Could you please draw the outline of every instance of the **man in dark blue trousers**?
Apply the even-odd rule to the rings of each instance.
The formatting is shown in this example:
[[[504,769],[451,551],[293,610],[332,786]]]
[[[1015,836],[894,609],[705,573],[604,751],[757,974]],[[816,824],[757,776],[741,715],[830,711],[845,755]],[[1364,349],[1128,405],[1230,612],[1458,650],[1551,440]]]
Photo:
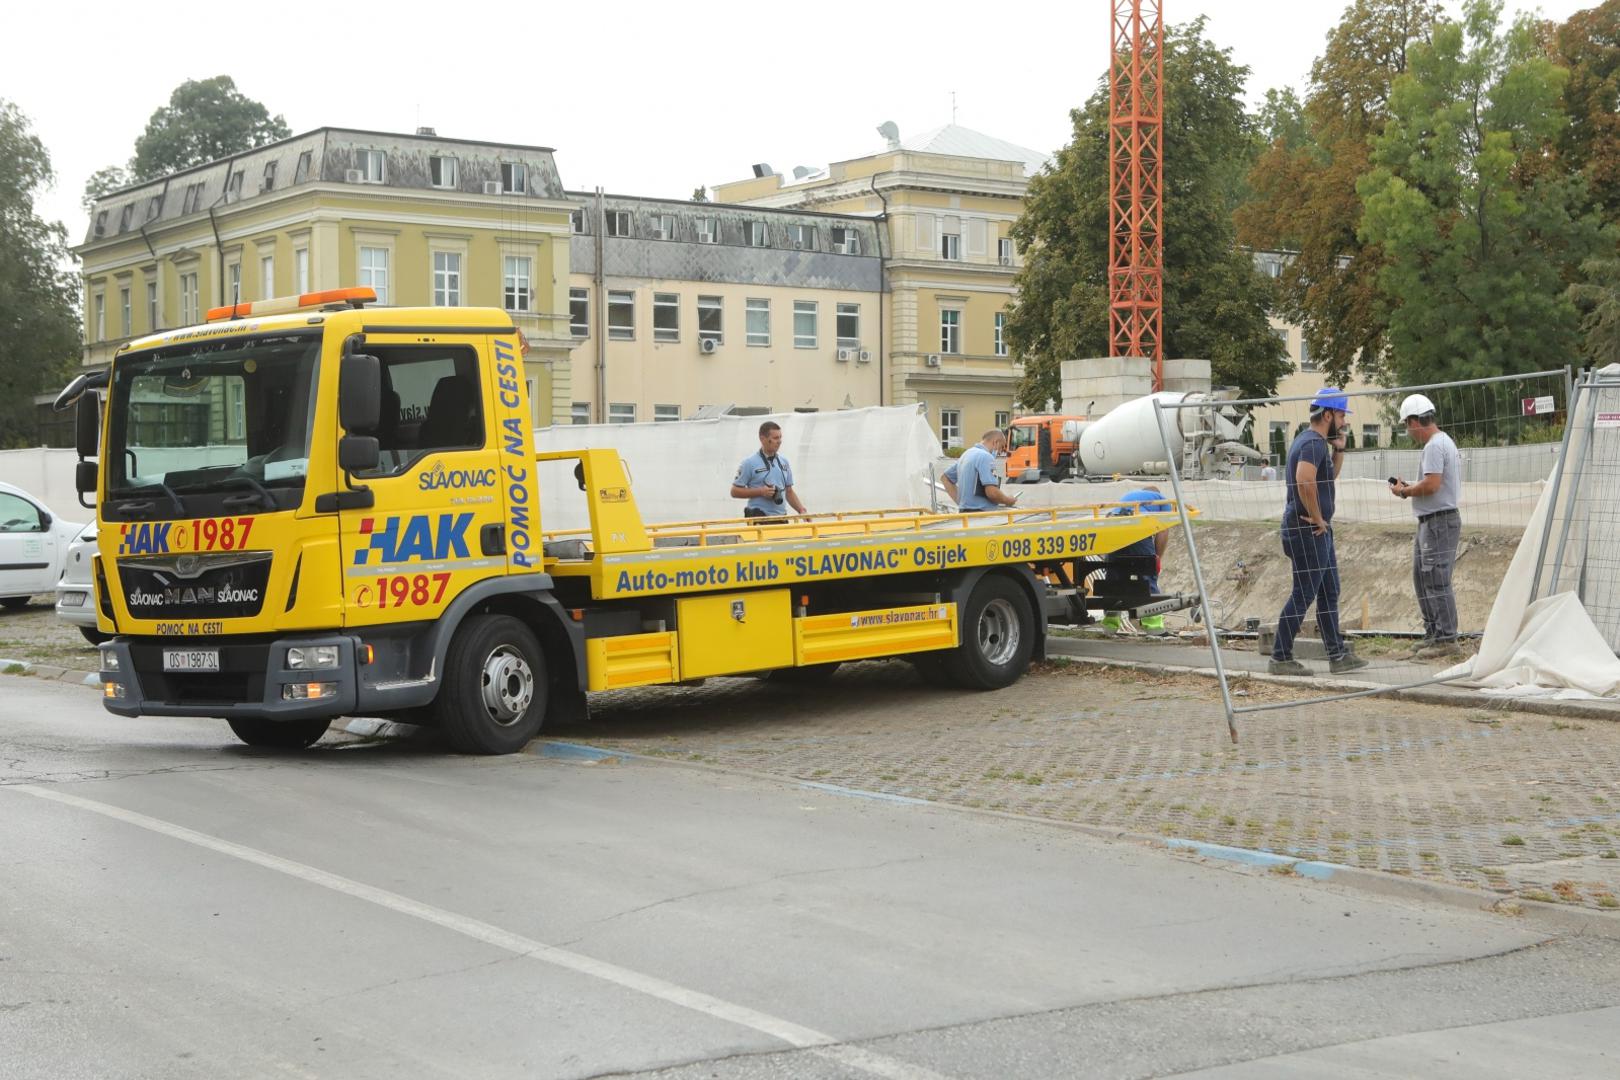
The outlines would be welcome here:
[[[1367,667],[1367,661],[1352,654],[1339,629],[1339,577],[1331,523],[1335,506],[1335,478],[1343,460],[1348,398],[1335,387],[1325,387],[1310,402],[1309,426],[1296,437],[1289,451],[1284,472],[1287,490],[1281,533],[1283,550],[1292,565],[1292,592],[1278,620],[1272,656],[1268,669],[1271,674],[1309,676],[1312,671],[1292,656],[1293,645],[1307,611],[1315,603],[1318,624],[1333,674]]]

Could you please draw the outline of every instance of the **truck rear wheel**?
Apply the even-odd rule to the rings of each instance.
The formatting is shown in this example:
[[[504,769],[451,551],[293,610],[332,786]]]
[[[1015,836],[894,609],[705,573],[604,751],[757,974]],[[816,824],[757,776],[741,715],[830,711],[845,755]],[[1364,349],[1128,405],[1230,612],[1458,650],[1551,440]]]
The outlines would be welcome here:
[[[998,574],[988,574],[977,582],[969,598],[961,625],[961,637],[951,668],[958,685],[971,689],[993,690],[1011,685],[1025,672],[1032,656],[1035,642],[1035,626],[1029,598],[1016,583]]]
[[[326,732],[329,726],[328,719],[280,721],[261,719],[229,719],[228,723],[235,735],[244,743],[250,746],[278,749],[305,749],[317,742]]]
[[[444,682],[437,704],[436,713],[450,745],[459,752],[477,754],[507,754],[520,750],[539,733],[548,700],[548,674],[542,650],[534,633],[518,619],[503,615],[478,615],[467,618],[458,629],[447,653]]]

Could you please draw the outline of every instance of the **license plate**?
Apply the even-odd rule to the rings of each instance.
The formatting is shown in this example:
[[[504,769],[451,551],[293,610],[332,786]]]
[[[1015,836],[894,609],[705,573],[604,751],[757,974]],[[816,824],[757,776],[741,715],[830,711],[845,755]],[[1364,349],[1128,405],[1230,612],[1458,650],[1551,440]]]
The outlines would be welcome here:
[[[220,654],[218,649],[212,650],[163,650],[163,670],[170,671],[218,672],[220,668]]]
[[[84,605],[86,597],[85,593],[72,592],[74,593],[64,593],[61,598],[61,605],[67,607],[79,607]]]

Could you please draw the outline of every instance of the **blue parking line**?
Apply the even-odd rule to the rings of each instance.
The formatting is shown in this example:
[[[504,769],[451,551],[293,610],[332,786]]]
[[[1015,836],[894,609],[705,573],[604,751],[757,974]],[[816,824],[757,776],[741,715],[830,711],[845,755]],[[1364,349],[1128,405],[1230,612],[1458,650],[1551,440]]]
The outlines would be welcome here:
[[[1267,852],[1233,847],[1179,838],[1166,838],[1165,843],[1168,848],[1189,850],[1207,857],[1267,868],[1285,865],[1301,876],[1317,880],[1329,880],[1342,868],[1335,864],[1294,858]]]

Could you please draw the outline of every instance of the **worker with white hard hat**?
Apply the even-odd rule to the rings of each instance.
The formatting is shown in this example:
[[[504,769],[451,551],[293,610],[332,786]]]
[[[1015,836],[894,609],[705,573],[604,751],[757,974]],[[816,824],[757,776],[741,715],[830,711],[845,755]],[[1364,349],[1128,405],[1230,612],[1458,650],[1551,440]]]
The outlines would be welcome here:
[[[1288,453],[1285,469],[1286,498],[1281,535],[1283,549],[1292,566],[1292,592],[1278,620],[1269,670],[1271,674],[1308,676],[1313,672],[1292,656],[1293,644],[1307,611],[1315,604],[1321,637],[1334,674],[1366,667],[1368,662],[1351,652],[1339,628],[1339,575],[1331,525],[1335,507],[1335,478],[1342,465],[1349,410],[1347,396],[1337,387],[1324,387],[1310,403],[1309,425],[1296,437]]]
[[[1392,476],[1389,489],[1397,497],[1411,499],[1419,528],[1414,541],[1413,578],[1424,626],[1424,639],[1413,651],[1414,657],[1427,659],[1454,656],[1458,650],[1457,612],[1452,579],[1460,538],[1459,502],[1461,474],[1461,456],[1452,438],[1438,427],[1435,404],[1423,394],[1408,395],[1398,408],[1408,434],[1422,449],[1421,480],[1410,484]]]

